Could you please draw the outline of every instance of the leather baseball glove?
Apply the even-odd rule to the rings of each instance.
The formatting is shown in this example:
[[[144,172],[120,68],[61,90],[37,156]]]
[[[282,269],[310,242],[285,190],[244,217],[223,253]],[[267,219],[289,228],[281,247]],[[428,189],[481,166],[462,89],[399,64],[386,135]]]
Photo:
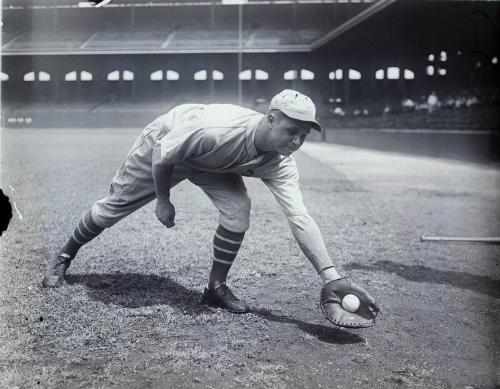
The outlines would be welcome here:
[[[365,328],[375,325],[375,319],[379,311],[379,308],[375,301],[363,288],[352,282],[347,278],[340,279],[331,281],[324,285],[321,292],[320,303],[322,312],[329,321],[338,326],[350,328]],[[342,298],[348,294],[354,294],[360,299],[360,305],[356,312],[349,312],[342,307]]]

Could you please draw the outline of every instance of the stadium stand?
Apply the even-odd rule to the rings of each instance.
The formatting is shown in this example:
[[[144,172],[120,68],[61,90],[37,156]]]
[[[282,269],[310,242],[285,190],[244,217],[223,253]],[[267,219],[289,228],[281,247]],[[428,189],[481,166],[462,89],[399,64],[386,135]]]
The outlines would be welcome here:
[[[191,7],[178,3],[169,3],[177,6],[153,7],[140,7],[140,3],[134,3],[137,7],[127,7],[103,9],[57,8],[36,8],[35,12],[30,2],[21,2],[25,8],[2,7],[9,16],[4,25],[5,34],[2,49],[4,55],[54,53],[63,54],[93,53],[104,50],[127,53],[133,48],[154,52],[176,52],[195,49],[207,52],[223,48],[235,51],[240,47],[238,28],[238,10],[236,6],[206,5]],[[369,3],[353,3],[333,8],[327,4],[296,4],[262,5],[245,8],[241,47],[283,50],[308,49],[302,45],[309,45],[346,21],[369,7]],[[46,7],[64,2],[45,2]],[[133,4],[120,1],[124,6]]]
[[[381,111],[373,111],[370,106],[365,106],[372,113],[368,115],[354,115],[352,111],[348,114],[342,117],[335,115],[323,115],[323,120],[330,128],[347,129],[373,128],[374,129],[418,129],[480,131],[498,131],[500,124],[500,112],[497,105],[488,104],[465,108],[446,110],[438,110],[430,114],[426,111],[400,112],[385,114]]]
[[[372,14],[359,25],[353,24],[341,29],[384,1],[252,1],[241,7],[209,1],[149,1],[115,0],[103,9],[79,8],[77,2],[69,0],[5,0],[3,4],[2,70],[9,79],[2,82],[2,121],[10,126],[82,126],[138,126],[176,104],[195,101],[237,102],[260,111],[265,110],[271,97],[276,91],[287,87],[301,90],[314,98],[323,120],[332,128],[420,128],[491,129],[498,126],[500,119],[494,112],[498,106],[498,98],[491,101],[478,95],[480,104],[461,110],[437,110],[432,116],[424,111],[400,112],[396,109],[406,97],[415,101],[435,89],[440,96],[488,90],[498,85],[498,65],[491,60],[498,52],[498,37],[490,37],[488,27],[476,13],[477,9],[497,21],[499,5],[491,2],[454,2],[452,9],[447,2],[431,1],[387,2],[388,6]],[[375,71],[396,66],[402,73],[396,80],[375,80]],[[168,70],[178,71],[179,80],[151,80],[152,72]],[[238,81],[238,72],[250,69],[251,79]],[[349,80],[349,69],[359,70],[361,80]],[[411,69],[415,79],[402,79],[403,69]],[[265,81],[255,79],[257,68],[267,73]],[[80,77],[81,70],[92,74],[92,80],[83,81]],[[206,80],[194,80],[194,73],[206,71]],[[343,77],[334,79],[328,76],[337,69],[343,71]],[[212,78],[213,70],[223,74],[222,81]],[[41,71],[50,75],[50,80],[44,81],[38,76]],[[442,49],[448,53],[446,62],[439,60]],[[435,67],[435,75],[425,74],[428,66]],[[307,70],[312,79],[303,79],[301,70]],[[116,71],[120,78],[114,81],[107,76]],[[73,81],[64,81],[72,71],[76,75]],[[333,113],[337,108],[346,115],[341,117]],[[125,69],[132,79],[122,79]],[[32,82],[24,77],[33,72]],[[473,38],[479,33],[480,45]],[[239,27],[239,9],[243,21]],[[428,60],[432,52],[436,60]],[[446,76],[438,75],[444,68]],[[383,112],[390,105],[390,112]]]
[[[187,49],[191,48],[202,49],[209,47],[217,48],[226,47],[233,48],[238,46],[238,40],[239,36],[237,30],[193,30],[184,28],[176,30],[172,34],[172,39],[169,40],[168,45],[162,46],[166,48],[177,49]],[[243,39],[245,42],[249,35],[246,33]]]

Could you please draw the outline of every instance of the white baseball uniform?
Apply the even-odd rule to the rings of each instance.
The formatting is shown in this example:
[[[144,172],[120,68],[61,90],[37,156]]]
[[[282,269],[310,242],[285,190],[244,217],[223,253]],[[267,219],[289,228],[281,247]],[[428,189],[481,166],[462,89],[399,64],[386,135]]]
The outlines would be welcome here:
[[[250,202],[242,176],[261,178],[274,195],[286,216],[293,234],[304,253],[313,264],[318,272],[333,265],[327,252],[317,225],[309,215],[304,205],[299,187],[299,175],[293,156],[282,156],[275,152],[259,153],[255,146],[255,131],[263,115],[252,110],[229,104],[187,104],[178,106],[148,125],[137,139],[129,153],[112,180],[109,195],[92,206],[92,217],[96,224],[103,227],[110,226],[155,198],[155,192],[152,171],[152,151],[155,146],[161,148],[161,159],[174,166],[172,181],[172,187],[186,178],[201,188],[219,210],[221,225],[229,231],[245,232],[249,227]]]

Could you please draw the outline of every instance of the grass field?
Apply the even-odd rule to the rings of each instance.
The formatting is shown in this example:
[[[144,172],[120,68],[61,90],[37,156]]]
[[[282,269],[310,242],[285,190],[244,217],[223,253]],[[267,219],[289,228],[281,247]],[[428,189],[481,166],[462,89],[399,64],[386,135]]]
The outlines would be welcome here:
[[[375,296],[383,311],[375,328],[360,330],[336,329],[322,317],[318,304],[321,282],[293,239],[285,219],[271,195],[257,179],[246,180],[253,203],[251,227],[230,275],[229,285],[253,307],[250,315],[236,315],[198,305],[211,262],[211,242],[218,215],[205,195],[190,183],[182,183],[172,192],[177,211],[176,228],[167,231],[154,217],[153,202],[108,230],[80,251],[69,272],[68,285],[55,290],[43,290],[39,284],[46,263],[70,234],[81,214],[107,193],[110,180],[140,129],[129,130],[2,130],[2,188],[16,204],[22,218],[16,212],[7,232],[1,237],[0,286],[0,388],[50,387],[205,388],[263,387],[284,388],[467,388],[494,388],[499,386],[500,246],[473,244],[440,244],[419,242],[421,234],[493,236],[500,235],[500,172],[497,167],[370,151],[328,144],[308,143],[295,155],[300,169],[304,201],[323,232],[325,242],[341,273],[352,276]]]

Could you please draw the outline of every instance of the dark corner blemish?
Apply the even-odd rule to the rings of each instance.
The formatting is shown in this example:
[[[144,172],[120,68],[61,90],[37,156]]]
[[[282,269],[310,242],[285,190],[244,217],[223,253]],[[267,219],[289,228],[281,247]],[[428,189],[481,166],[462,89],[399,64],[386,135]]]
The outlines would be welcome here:
[[[9,224],[12,217],[12,207],[9,200],[8,196],[5,195],[1,189],[0,190],[0,237],[3,233],[3,232],[7,230]]]

